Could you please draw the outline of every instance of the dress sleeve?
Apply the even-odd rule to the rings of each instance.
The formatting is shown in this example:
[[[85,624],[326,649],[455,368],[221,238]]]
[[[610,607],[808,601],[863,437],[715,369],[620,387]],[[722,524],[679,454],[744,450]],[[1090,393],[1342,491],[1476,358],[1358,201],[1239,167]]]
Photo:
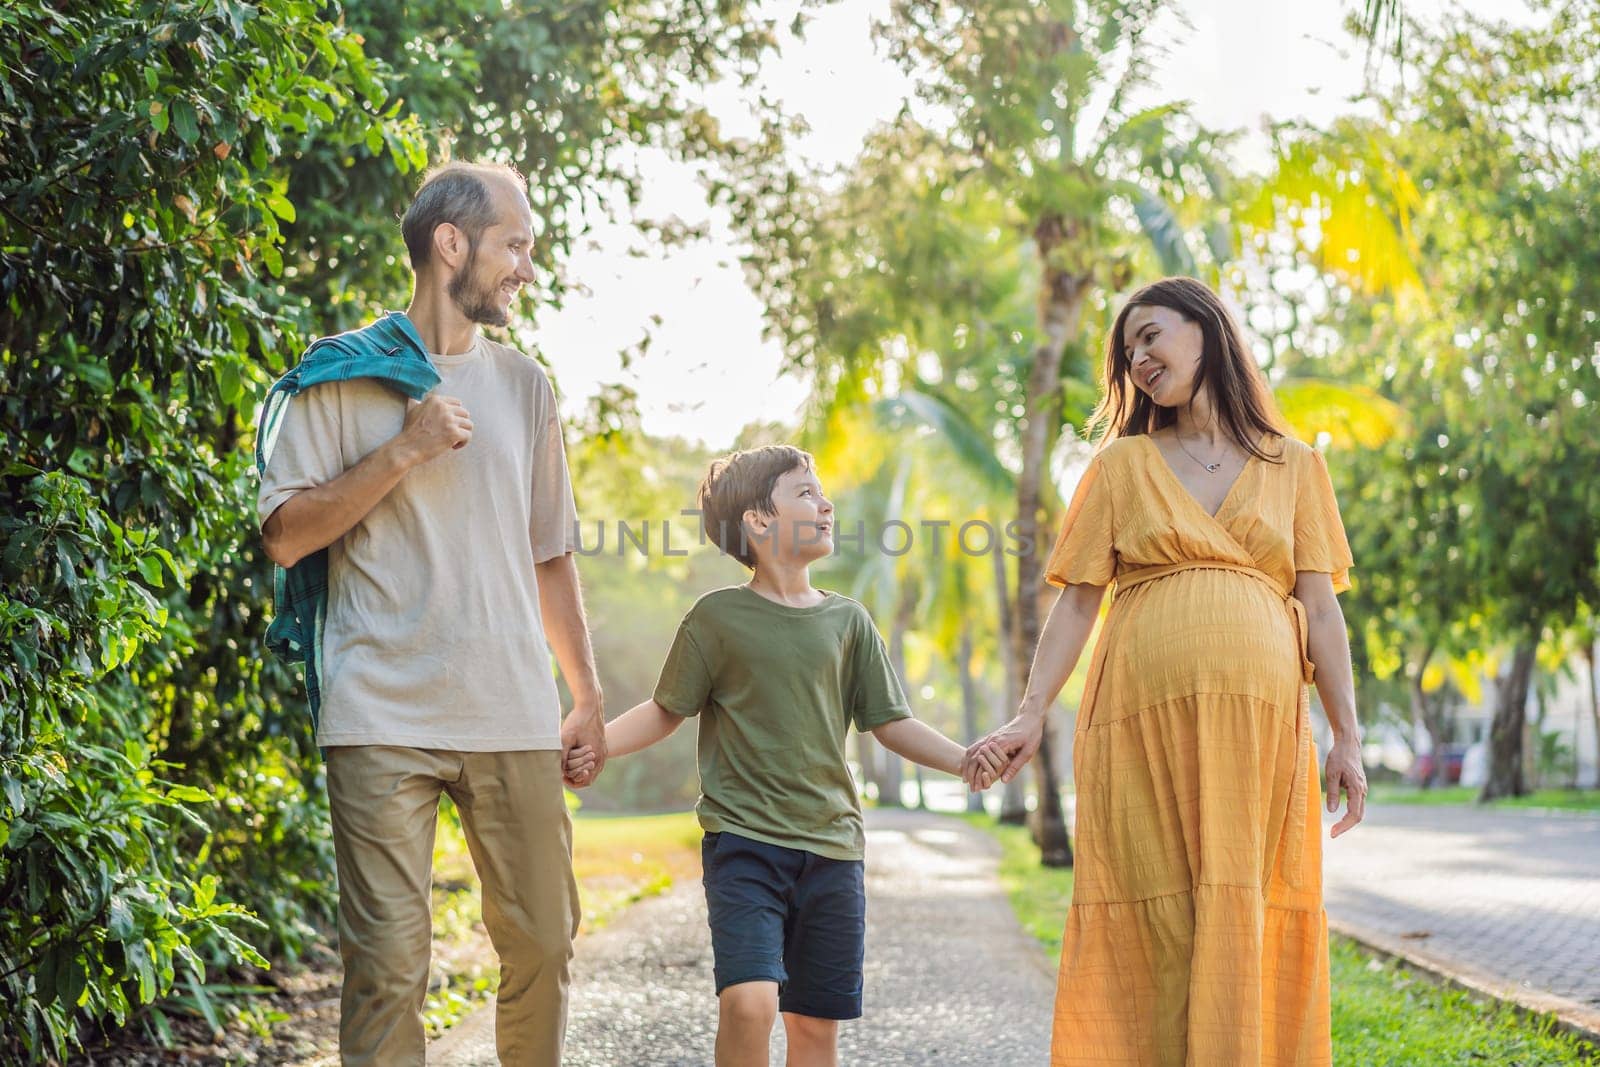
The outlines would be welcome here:
[[[1331,574],[1335,593],[1350,589],[1349,570],[1354,563],[1324,458],[1316,449],[1308,448],[1301,463],[1297,482],[1294,518],[1294,570]]]
[[[1052,585],[1085,584],[1103,586],[1110,583],[1115,574],[1114,524],[1111,491],[1101,456],[1096,455],[1091,461],[1073,496],[1060,532],[1046,565],[1044,577]]]

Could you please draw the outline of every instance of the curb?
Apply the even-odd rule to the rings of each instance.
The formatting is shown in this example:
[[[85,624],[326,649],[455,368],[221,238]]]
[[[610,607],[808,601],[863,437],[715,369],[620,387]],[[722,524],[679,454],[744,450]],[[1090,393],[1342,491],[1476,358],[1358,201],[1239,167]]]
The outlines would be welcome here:
[[[1335,919],[1329,915],[1329,929],[1381,957],[1401,962],[1450,987],[1506,1004],[1528,1016],[1554,1018],[1558,1029],[1584,1040],[1600,1051],[1600,1008],[1524,986],[1473,967],[1441,958],[1403,939],[1369,930],[1358,925]]]

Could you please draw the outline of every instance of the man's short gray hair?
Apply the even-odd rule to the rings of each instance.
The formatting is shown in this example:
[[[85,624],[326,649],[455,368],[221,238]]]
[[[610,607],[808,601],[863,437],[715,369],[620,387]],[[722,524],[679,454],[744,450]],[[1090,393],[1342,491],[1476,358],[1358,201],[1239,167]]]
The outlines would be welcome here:
[[[473,245],[496,218],[490,179],[507,178],[520,188],[524,180],[519,172],[507,165],[464,162],[451,162],[430,169],[402,219],[401,230],[413,270],[419,271],[430,263],[434,230],[441,224],[450,223],[461,229]]]

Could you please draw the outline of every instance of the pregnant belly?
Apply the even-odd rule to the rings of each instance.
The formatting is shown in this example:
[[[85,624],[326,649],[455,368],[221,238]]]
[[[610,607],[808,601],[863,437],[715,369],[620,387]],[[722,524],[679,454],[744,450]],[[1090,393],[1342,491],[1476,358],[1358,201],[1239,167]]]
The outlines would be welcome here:
[[[1116,597],[1105,629],[1105,666],[1093,713],[1096,724],[1153,705],[1202,694],[1226,694],[1251,697],[1290,709],[1297,706],[1301,683],[1300,648],[1291,611],[1283,598],[1266,581],[1238,572],[1195,569],[1140,584]]]

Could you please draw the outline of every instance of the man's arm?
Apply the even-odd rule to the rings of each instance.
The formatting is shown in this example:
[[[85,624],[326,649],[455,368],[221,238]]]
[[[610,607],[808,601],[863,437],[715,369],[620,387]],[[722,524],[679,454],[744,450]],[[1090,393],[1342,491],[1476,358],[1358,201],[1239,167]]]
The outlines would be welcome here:
[[[431,395],[422,402],[409,404],[402,432],[348,470],[325,483],[296,493],[275,509],[263,525],[263,545],[268,557],[285,569],[343,537],[385,497],[409,470],[451,449],[464,446],[470,439],[473,425],[459,399]]]
[[[563,720],[561,731],[563,748],[570,753],[576,747],[589,747],[594,751],[595,761],[585,774],[567,780],[569,786],[580,787],[592,784],[603,768],[607,755],[602,692],[596,669],[581,593],[575,557],[570,552],[536,565],[541,616],[547,639],[574,700],[573,708]]]

